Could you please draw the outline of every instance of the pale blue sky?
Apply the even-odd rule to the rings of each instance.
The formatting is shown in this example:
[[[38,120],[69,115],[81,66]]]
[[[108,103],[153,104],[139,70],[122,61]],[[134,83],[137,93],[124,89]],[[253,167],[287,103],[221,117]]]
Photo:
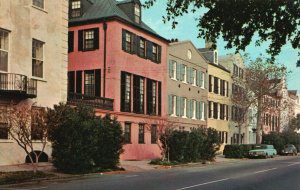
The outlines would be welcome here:
[[[157,0],[157,2],[152,8],[148,9],[143,9],[142,14],[143,12],[143,21],[158,33],[162,36],[167,39],[176,38],[180,40],[190,40],[194,43],[196,47],[200,48],[204,47],[205,43],[204,39],[197,38],[198,33],[197,26],[196,28],[197,23],[195,19],[198,15],[203,13],[203,11],[199,11],[199,12],[195,14],[189,13],[177,19],[179,23],[175,29],[172,29],[171,22],[164,24],[162,20],[162,16],[165,15],[166,0]],[[281,53],[276,58],[278,63],[286,65],[288,69],[293,72],[288,76],[288,89],[293,90],[298,90],[300,93],[300,67],[296,68],[296,63],[298,59],[298,55],[299,49],[292,49],[291,45],[287,45],[282,48]],[[261,54],[267,57],[266,50],[268,48],[268,44],[266,43],[260,46],[256,47],[253,40],[249,47],[246,48],[245,52],[240,52],[241,54],[248,53],[253,60]],[[229,53],[233,53],[236,51],[233,49],[229,49],[227,50],[224,48],[225,44],[221,38],[217,43],[219,55],[225,55]],[[141,0],[142,4],[146,0]]]

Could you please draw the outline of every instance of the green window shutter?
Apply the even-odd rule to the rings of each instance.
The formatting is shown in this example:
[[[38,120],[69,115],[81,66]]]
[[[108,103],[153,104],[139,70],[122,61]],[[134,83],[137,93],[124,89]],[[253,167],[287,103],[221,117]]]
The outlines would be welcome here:
[[[200,76],[200,85],[198,86],[202,87],[203,79],[204,81],[203,75],[205,78],[205,73],[201,72],[199,72]],[[204,86],[203,85],[203,87],[204,87]]]
[[[190,82],[190,68],[189,67],[185,68],[187,69],[187,74],[186,79],[187,77],[187,81],[188,85]]]
[[[184,98],[182,97],[180,97],[180,116],[183,116],[184,112]]]
[[[204,111],[203,109],[204,113],[204,119],[207,120],[207,103],[204,103]]]
[[[199,71],[196,72],[196,78],[197,76],[196,81],[196,85],[200,87],[201,85],[200,80],[201,82],[200,78],[201,80],[201,72]]]
[[[169,95],[168,98],[168,112],[170,116],[173,112],[173,104],[172,97],[173,99],[172,95]]]
[[[180,116],[180,99],[177,95],[176,98],[176,116]]]
[[[185,67],[182,63],[180,66],[180,80],[183,81],[184,80],[185,68]]]
[[[200,119],[200,114],[199,116],[200,111],[199,107],[200,103],[201,102],[196,101],[196,119]]]
[[[180,80],[181,72],[181,64],[180,64],[176,62],[176,79],[179,80]]]
[[[208,74],[204,73],[204,78],[203,76],[204,84],[204,88],[207,89],[208,89]]]
[[[203,116],[203,111],[204,103],[202,101],[198,103],[200,103],[199,107],[200,106],[199,110],[200,108],[200,115],[199,119],[205,119],[201,116]]]
[[[173,60],[169,60],[169,77],[172,78],[173,76],[173,63],[174,65]]]
[[[186,117],[189,118],[190,118],[190,107],[189,103],[190,105],[190,100],[187,100],[186,105]]]

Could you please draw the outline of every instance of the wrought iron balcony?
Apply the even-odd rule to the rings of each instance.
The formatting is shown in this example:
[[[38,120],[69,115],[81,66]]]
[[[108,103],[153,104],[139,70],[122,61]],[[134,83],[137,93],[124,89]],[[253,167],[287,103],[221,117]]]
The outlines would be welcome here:
[[[85,95],[86,94],[70,93],[69,91],[68,96],[68,104],[70,105],[74,105],[76,106],[81,104],[84,105],[90,106],[94,108],[97,108],[107,110],[113,110],[113,104],[114,100],[112,99],[105,98],[93,96]]]
[[[37,80],[31,79],[24,75],[12,73],[0,73],[0,95],[8,96],[10,97],[29,98],[36,98],[37,94]]]

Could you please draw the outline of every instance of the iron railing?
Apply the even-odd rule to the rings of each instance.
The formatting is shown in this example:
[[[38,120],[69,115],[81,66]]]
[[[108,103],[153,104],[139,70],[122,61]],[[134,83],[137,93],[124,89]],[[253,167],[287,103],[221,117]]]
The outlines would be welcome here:
[[[37,95],[37,80],[31,79],[24,75],[12,73],[0,73],[0,94],[7,94],[19,96],[25,96],[29,98],[35,98]]]
[[[68,96],[68,104],[77,106],[78,105],[80,104],[90,106],[94,108],[97,108],[107,110],[113,110],[113,104],[114,100],[112,99],[105,98],[93,96],[83,94],[75,93],[70,93],[69,91]]]

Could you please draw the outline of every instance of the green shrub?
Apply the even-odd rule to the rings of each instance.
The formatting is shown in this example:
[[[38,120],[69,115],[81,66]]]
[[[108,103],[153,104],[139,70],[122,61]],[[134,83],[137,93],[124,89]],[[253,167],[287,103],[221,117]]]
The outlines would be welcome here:
[[[168,147],[170,161],[181,162],[193,162],[207,160],[213,160],[215,157],[220,145],[218,133],[215,129],[207,128],[194,128],[190,131],[180,131],[176,130],[171,132],[171,134],[162,138],[167,138],[167,140],[163,141],[163,149],[164,148]],[[167,143],[166,146],[164,143]]]
[[[116,120],[116,118],[111,119],[110,115],[106,115],[104,118],[100,119],[97,120],[97,138],[96,136],[97,142],[97,149],[93,157],[95,163],[97,167],[99,167],[103,169],[112,168],[116,168],[119,163],[119,159],[120,155],[123,152],[123,148],[122,150],[124,140],[123,133],[120,123]]]
[[[230,145],[225,145],[223,153],[226,159],[227,158],[243,158],[244,153],[243,152],[243,147],[237,144],[234,144]]]
[[[189,132],[185,131],[182,131],[174,130],[170,136],[169,143],[169,157],[171,161],[175,161],[184,162],[185,160],[185,156],[186,148],[188,137]]]
[[[55,107],[54,115],[55,114],[59,115],[62,114],[63,121],[62,119],[56,128],[51,132],[52,141],[52,157],[54,166],[59,170],[63,172],[70,173],[86,173],[92,171],[94,164],[93,160],[91,156],[96,150],[96,140],[95,135],[97,131],[95,126],[96,124],[94,117],[93,111],[91,109],[84,107],[78,107],[77,110],[67,106],[68,107],[64,109],[64,113],[60,113],[61,108]]]
[[[280,133],[275,132],[271,132],[271,133],[263,135],[262,140],[262,144],[268,144],[273,145],[275,149],[276,149],[278,153],[280,153],[284,147],[284,146],[286,143],[284,139]]]
[[[61,104],[49,112],[49,119],[48,123],[53,126],[49,132],[51,133],[52,147],[52,157],[54,166],[59,170],[66,173],[87,173],[102,169],[115,169],[119,161],[119,157],[122,152],[123,138],[122,128],[116,119],[111,119],[109,115],[105,116],[104,118],[96,117],[94,112],[91,108],[79,106],[75,109],[65,105]]]

